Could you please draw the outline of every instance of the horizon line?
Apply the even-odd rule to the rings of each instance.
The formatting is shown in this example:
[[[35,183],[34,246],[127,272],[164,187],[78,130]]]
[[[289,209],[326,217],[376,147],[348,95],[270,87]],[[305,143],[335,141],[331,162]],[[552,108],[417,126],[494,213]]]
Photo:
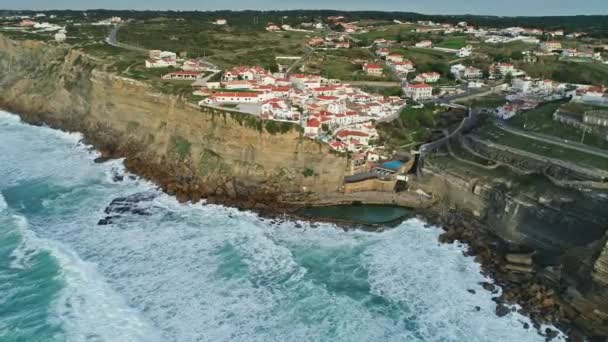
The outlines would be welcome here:
[[[32,12],[55,11],[72,11],[76,12],[99,11],[120,11],[143,12],[231,12],[245,12],[249,11],[258,12],[277,12],[300,11],[324,11],[347,12],[353,13],[360,12],[373,12],[384,13],[407,14],[412,14],[428,16],[441,16],[445,17],[450,16],[463,17],[467,16],[476,17],[518,18],[545,17],[565,17],[588,16],[608,16],[608,12],[599,14],[571,14],[549,15],[509,15],[487,14],[455,13],[449,13],[433,14],[418,12],[381,10],[373,9],[356,9],[350,10],[325,8],[313,9],[309,8],[279,9],[193,9],[136,9],[98,8],[76,9],[65,8],[27,9],[6,9],[0,8],[0,11],[28,11]]]

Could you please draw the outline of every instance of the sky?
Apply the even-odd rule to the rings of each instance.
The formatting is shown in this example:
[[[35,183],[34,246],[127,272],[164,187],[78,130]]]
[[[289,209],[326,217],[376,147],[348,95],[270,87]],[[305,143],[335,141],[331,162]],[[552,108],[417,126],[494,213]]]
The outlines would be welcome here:
[[[298,9],[326,9],[359,10],[402,11],[430,14],[478,14],[512,16],[568,15],[585,14],[601,14],[608,15],[608,0],[448,0],[275,0],[131,0],[0,0],[0,9],[30,9],[34,10],[51,9],[129,9],[144,10],[148,9],[169,10],[215,10],[228,9],[232,10],[253,9],[267,10]]]

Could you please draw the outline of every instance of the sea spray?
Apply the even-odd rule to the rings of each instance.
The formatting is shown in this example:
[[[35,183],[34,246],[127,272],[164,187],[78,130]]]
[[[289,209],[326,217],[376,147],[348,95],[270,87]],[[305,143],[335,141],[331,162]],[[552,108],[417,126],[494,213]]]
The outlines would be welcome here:
[[[452,341],[543,341],[544,337],[522,325],[530,320],[514,312],[498,319],[494,314],[493,294],[483,290],[479,284],[486,279],[473,259],[462,254],[465,246],[438,244],[437,239],[440,230],[414,218],[382,233],[340,230],[329,224],[265,220],[252,213],[215,205],[181,204],[146,181],[128,176],[116,163],[94,164],[91,151],[77,142],[76,137],[46,128],[27,126],[10,117],[0,117],[0,189],[7,207],[0,215],[22,225],[18,234],[27,237],[23,250],[47,256],[56,270],[37,280],[41,284],[56,284],[50,301],[40,301],[40,307],[27,308],[44,313],[50,340],[81,340],[85,335],[100,341],[147,341],[158,337],[163,341],[427,341],[431,340]],[[27,252],[19,264],[26,270],[34,266]],[[7,254],[20,247],[13,233],[12,238]],[[12,329],[19,329],[22,321],[11,319]],[[117,198],[123,205],[119,209],[109,205]],[[107,216],[113,217],[107,225],[97,224]]]

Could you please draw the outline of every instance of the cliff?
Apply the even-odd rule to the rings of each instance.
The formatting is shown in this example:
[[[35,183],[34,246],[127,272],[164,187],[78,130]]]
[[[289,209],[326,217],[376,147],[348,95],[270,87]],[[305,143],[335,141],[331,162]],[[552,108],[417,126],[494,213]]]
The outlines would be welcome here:
[[[177,97],[159,93],[147,84],[105,72],[103,63],[80,51],[64,46],[29,41],[15,42],[0,36],[0,107],[18,113],[25,121],[83,133],[87,140],[109,157],[126,157],[126,165],[134,171],[155,181],[170,193],[174,193],[184,200],[197,200],[203,197],[239,205],[243,200],[250,201],[246,206],[262,206],[292,197],[301,198],[308,193],[329,193],[337,191],[341,184],[347,161],[345,157],[330,153],[329,147],[304,137],[296,127],[286,123],[263,122],[250,115],[208,108],[202,109]]]
[[[492,260],[491,263],[504,263],[493,276],[498,280],[503,279],[504,293],[510,294],[510,286],[516,285],[519,303],[526,302],[526,287],[537,282],[554,288],[559,297],[559,305],[554,307],[558,315],[563,315],[589,336],[608,336],[608,247],[606,235],[608,228],[608,217],[603,213],[607,203],[606,197],[591,191],[583,192],[566,189],[555,190],[561,195],[556,198],[550,190],[543,194],[531,194],[510,186],[508,180],[487,181],[467,173],[459,173],[449,168],[428,163],[423,175],[414,185],[438,197],[442,209],[454,208],[461,212],[470,213],[482,222],[483,230],[507,243],[507,251],[534,250],[530,274],[508,271],[508,260]],[[474,229],[467,241],[474,247],[478,239],[484,239],[484,233]],[[540,310],[536,317],[549,312]]]

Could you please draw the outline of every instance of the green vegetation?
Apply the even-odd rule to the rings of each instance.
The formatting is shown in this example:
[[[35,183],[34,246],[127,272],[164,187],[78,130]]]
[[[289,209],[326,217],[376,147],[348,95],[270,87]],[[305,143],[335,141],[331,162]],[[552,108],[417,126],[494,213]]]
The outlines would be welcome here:
[[[172,141],[174,150],[180,160],[184,160],[188,157],[190,156],[191,144],[190,142],[182,137],[178,136],[174,136],[173,138],[172,136]]]
[[[403,96],[403,90],[401,87],[395,86],[386,87],[378,86],[362,86],[361,89],[366,92],[375,94],[379,94],[385,96]]]
[[[523,42],[516,41],[516,42],[505,43],[501,44],[489,44],[485,43],[475,46],[475,52],[485,54],[493,61],[500,62],[504,62],[520,60],[523,58],[522,52],[531,50],[537,47],[536,45]]]
[[[392,51],[403,55],[408,59],[414,62],[417,73],[428,72],[439,72],[444,78],[451,77],[450,68],[450,62],[456,58],[453,54],[431,49],[415,48],[404,48],[400,49],[393,49]]]
[[[314,170],[309,168],[306,168],[302,173],[305,178],[306,176],[306,178],[314,176],[315,174]]]
[[[510,133],[504,131],[492,124],[486,124],[475,133],[482,138],[503,145],[536,154],[543,157],[558,159],[580,165],[585,167],[591,167],[608,170],[608,158],[604,158],[594,155],[552,144],[538,141],[533,139]]]
[[[278,134],[278,133],[283,134],[287,133],[293,128],[294,124],[287,122],[279,122],[270,120],[266,122],[265,127],[266,131],[269,133],[273,135]]]
[[[465,101],[456,101],[457,103],[474,108],[489,108],[493,109],[503,105],[507,102],[505,95],[499,94],[490,94],[490,95],[469,99]]]
[[[448,36],[445,40],[437,44],[434,46],[452,49],[459,49],[466,46],[467,44],[467,36]]]
[[[353,48],[349,49],[323,50],[315,52],[308,60],[305,64],[306,72],[319,74],[327,78],[344,80],[349,81],[392,81],[390,73],[386,69],[383,76],[371,76],[366,74],[362,69],[364,63],[375,57],[367,50],[361,48]]]
[[[178,20],[166,18],[154,18],[128,24],[119,31],[118,37],[121,42],[149,49],[157,49],[178,52],[183,52],[190,57],[208,56],[212,61],[224,67],[229,67],[237,65],[258,65],[274,71],[278,69],[275,57],[283,55],[303,55],[305,52],[304,47],[309,35],[298,32],[266,32],[255,26],[251,27],[219,26],[214,25],[209,21],[197,18],[193,18]]]
[[[547,78],[559,82],[582,84],[597,84],[595,85],[605,84],[608,79],[608,65],[595,62],[587,62],[579,63],[575,62],[559,61],[557,56],[541,57],[538,62],[529,64],[521,63],[518,67],[524,70],[532,77]]]
[[[435,105],[426,105],[422,108],[405,107],[402,111],[397,119],[389,123],[384,122],[378,123],[377,127],[382,141],[389,146],[396,148],[425,142],[430,139],[432,135],[432,131],[441,128],[447,128],[456,125],[462,118],[464,113],[460,112],[445,112],[445,108]]]
[[[520,114],[512,118],[509,123],[519,128],[535,132],[553,136],[563,139],[580,142],[595,147],[608,149],[608,142],[604,136],[591,132],[584,133],[581,129],[561,123],[557,121],[553,120],[553,115],[557,110],[561,108],[568,112],[576,113],[580,111],[581,114],[588,110],[594,109],[594,107],[573,103],[567,103],[564,101],[557,101],[545,104],[535,109]]]

